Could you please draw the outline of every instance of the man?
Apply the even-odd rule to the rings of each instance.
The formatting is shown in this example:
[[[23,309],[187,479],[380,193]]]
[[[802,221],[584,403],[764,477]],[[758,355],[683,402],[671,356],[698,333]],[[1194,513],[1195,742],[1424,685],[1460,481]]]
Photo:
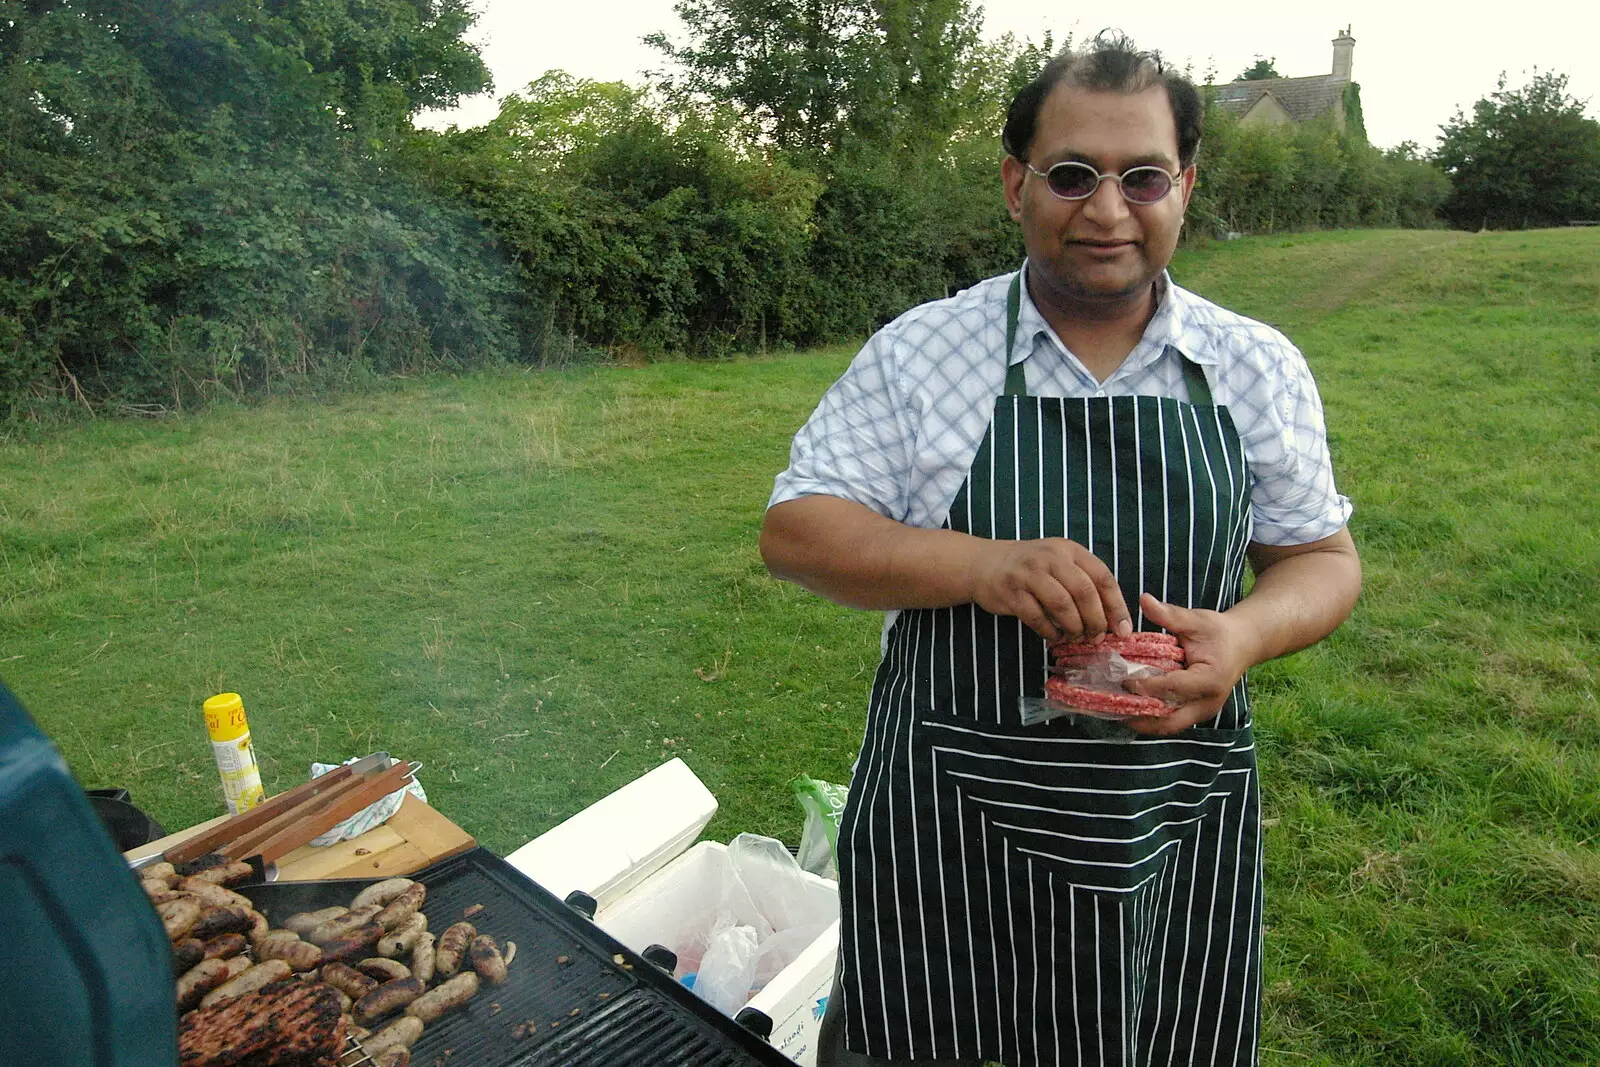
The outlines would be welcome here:
[[[1004,130],[1003,190],[1028,252],[1023,269],[906,313],[872,338],[798,434],[764,522],[761,551],[772,573],[846,605],[889,612],[864,741],[839,837],[843,943],[818,1064],[1250,1064],[1256,1061],[1261,967],[1259,796],[1245,670],[1320,640],[1348,616],[1360,587],[1360,564],[1346,527],[1351,505],[1333,486],[1319,396],[1302,356],[1281,334],[1179,289],[1165,275],[1194,185],[1201,110],[1195,87],[1119,37],[1100,37],[1086,53],[1058,57],[1013,101]],[[1180,638],[1187,667],[1128,687],[1177,706],[1111,735],[1066,719],[1022,727],[1018,702],[1043,694],[1049,641],[1158,627]],[[1246,561],[1256,574],[1250,596],[1240,598]]]

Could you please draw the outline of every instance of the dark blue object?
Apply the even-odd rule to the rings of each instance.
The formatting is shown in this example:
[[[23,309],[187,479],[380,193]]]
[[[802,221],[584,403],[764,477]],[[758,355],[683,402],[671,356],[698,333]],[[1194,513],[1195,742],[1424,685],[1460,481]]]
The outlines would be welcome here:
[[[176,1064],[176,1019],[170,946],[158,916],[55,748],[4,686],[0,684],[0,1064],[39,1067],[147,1067]]]

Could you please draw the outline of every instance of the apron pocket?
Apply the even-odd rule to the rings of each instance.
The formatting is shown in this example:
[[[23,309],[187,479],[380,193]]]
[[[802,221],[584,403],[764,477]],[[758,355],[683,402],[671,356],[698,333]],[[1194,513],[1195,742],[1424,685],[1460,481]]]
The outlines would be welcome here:
[[[1077,729],[998,726],[926,713],[913,726],[913,747],[922,749],[932,770],[933,801],[946,826],[954,815],[970,859],[985,856],[992,865],[998,851],[1024,867],[1082,888],[1120,893],[1132,892],[1157,876],[1195,834],[1202,820],[1236,817],[1248,791],[1255,756],[1250,730],[1198,729],[1169,738],[1102,738]]]

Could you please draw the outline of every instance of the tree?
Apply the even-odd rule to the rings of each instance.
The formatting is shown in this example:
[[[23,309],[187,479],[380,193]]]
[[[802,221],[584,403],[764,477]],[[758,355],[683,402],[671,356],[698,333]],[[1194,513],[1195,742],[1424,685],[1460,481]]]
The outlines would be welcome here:
[[[1255,80],[1265,80],[1281,78],[1282,76],[1275,68],[1275,57],[1265,58],[1258,55],[1253,65],[1240,74],[1236,80],[1250,81]]]
[[[1567,76],[1551,72],[1535,73],[1530,83],[1519,89],[1508,91],[1503,73],[1496,92],[1475,104],[1470,119],[1459,110],[1451,121],[1441,127],[1442,135],[1433,159],[1451,178],[1453,189],[1442,210],[1448,221],[1461,228],[1523,228],[1563,224],[1572,219],[1600,220],[1600,123],[1584,115],[1584,103],[1566,94]]]
[[[349,372],[354,365],[383,370],[472,355],[514,355],[517,342],[505,319],[511,276],[479,226],[460,208],[430,200],[396,161],[391,147],[411,136],[410,115],[484,86],[488,71],[463,34],[473,18],[465,0],[0,0],[0,416],[12,403],[53,394],[177,407],[211,392]]]
[[[677,43],[660,33],[645,38],[679,66],[679,73],[665,82],[669,89],[729,104],[750,120],[763,137],[780,148],[818,160],[860,148],[917,151],[940,148],[961,123],[975,95],[971,59],[979,46],[980,13],[969,0],[678,0],[676,10],[689,34],[687,43]]]

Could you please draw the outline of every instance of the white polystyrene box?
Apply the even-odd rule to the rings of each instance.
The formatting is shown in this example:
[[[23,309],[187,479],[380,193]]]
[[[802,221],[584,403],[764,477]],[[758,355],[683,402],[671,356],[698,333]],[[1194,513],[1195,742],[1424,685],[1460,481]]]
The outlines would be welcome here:
[[[612,936],[638,953],[653,944],[665,945],[682,959],[688,949],[678,931],[686,927],[703,930],[709,927],[721,892],[728,847],[720,842],[700,842],[596,914],[594,922]],[[769,1042],[796,1063],[809,1067],[816,1063],[816,1046],[822,1012],[831,986],[840,936],[837,919],[745,1005],[763,1012],[774,1023]],[[802,871],[810,891],[831,896],[836,914],[838,883]]]
[[[757,1009],[772,1020],[773,1026],[769,1041],[774,1047],[802,1067],[816,1067],[820,1024],[831,991],[837,959],[840,927],[836,921],[823,935],[818,938],[792,963],[750,1000],[746,1007]]]
[[[718,808],[715,797],[681,759],[675,758],[610,794],[505,857],[507,862],[561,899],[576,889],[592,895],[602,909],[658,870],[695,841]]]

